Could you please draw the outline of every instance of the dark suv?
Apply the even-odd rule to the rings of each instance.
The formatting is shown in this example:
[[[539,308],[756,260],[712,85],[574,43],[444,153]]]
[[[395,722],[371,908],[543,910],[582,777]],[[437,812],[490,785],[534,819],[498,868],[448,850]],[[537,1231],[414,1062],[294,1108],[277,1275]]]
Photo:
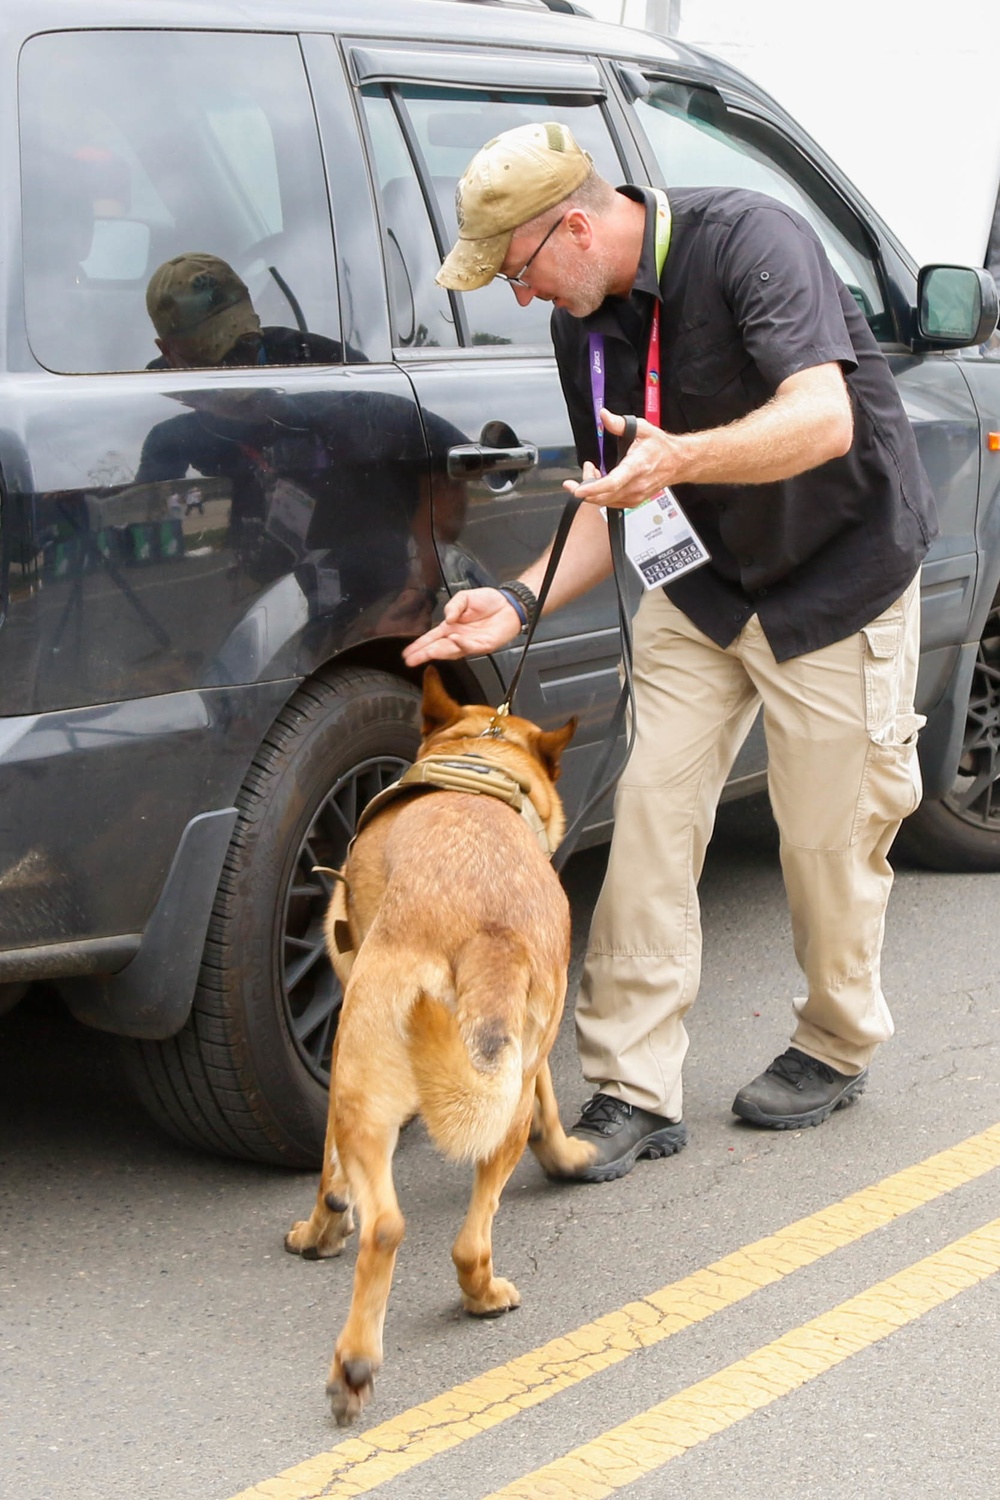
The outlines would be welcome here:
[[[313,867],[339,864],[359,807],[404,767],[416,747],[417,686],[401,664],[400,643],[423,630],[449,589],[515,575],[551,536],[576,459],[551,353],[544,303],[522,310],[502,284],[462,299],[435,286],[434,273],[454,234],[455,178],[485,139],[526,120],[563,119],[607,178],[660,184],[729,183],[759,189],[795,206],[816,228],[892,363],[940,504],[942,532],[923,570],[922,757],[928,799],[908,834],[923,859],[954,868],[1000,868],[1000,805],[993,802],[1000,723],[1000,355],[987,311],[996,293],[984,272],[921,272],[850,184],[773,102],[727,66],[652,36],[594,24],[561,0],[489,5],[449,0],[198,0],[7,0],[3,30],[0,495],[3,617],[0,627],[0,979],[10,1000],[32,979],[56,981],[76,1017],[122,1036],[127,1069],[147,1108],[178,1137],[222,1152],[302,1166],[321,1152],[328,1060],[340,997],[321,944],[328,879]],[[618,644],[609,587],[546,620],[531,651],[518,706],[543,724],[581,717],[563,782],[570,807],[579,800],[616,696]],[[158,359],[144,294],[153,270],[185,251],[224,258],[289,359],[179,370]],[[507,653],[452,667],[449,685],[459,698],[497,701],[513,661]],[[762,743],[752,737],[735,768],[733,794],[763,785]],[[607,834],[606,803],[585,838]]]

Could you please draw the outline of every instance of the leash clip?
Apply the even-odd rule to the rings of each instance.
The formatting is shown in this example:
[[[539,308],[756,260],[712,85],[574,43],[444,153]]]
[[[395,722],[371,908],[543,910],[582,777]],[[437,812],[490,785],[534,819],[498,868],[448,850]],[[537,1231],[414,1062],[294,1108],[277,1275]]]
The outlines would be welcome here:
[[[503,738],[504,734],[502,721],[510,714],[509,697],[496,709],[490,722],[480,737],[498,739]]]

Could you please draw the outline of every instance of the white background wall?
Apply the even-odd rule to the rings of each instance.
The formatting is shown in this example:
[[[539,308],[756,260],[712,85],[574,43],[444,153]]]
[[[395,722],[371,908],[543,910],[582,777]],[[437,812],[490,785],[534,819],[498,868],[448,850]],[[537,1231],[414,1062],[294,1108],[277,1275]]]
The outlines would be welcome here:
[[[983,265],[1000,174],[1000,0],[827,0],[822,6],[805,0],[678,0],[654,0],[649,14],[677,17],[677,38],[721,56],[751,77],[790,111],[846,172],[921,263],[937,260]],[[580,0],[599,19],[644,27],[647,0]]]

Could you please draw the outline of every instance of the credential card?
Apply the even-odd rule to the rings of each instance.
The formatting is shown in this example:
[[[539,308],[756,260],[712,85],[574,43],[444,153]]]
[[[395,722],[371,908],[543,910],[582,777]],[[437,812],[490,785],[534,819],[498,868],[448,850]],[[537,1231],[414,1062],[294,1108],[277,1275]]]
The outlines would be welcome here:
[[[643,504],[625,513],[625,551],[649,591],[702,565],[709,560],[709,553],[669,488],[665,488]]]

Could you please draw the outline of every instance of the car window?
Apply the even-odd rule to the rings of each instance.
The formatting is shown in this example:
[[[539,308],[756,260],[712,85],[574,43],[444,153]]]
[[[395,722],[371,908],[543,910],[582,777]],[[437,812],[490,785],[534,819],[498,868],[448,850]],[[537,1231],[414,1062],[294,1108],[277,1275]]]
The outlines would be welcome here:
[[[331,227],[319,142],[298,43],[292,36],[125,31],[54,33],[32,38],[23,50],[19,72],[26,325],[30,347],[41,365],[62,372],[140,370],[158,355],[145,303],[146,284],[158,265],[187,251],[213,255],[229,263],[243,280],[263,325],[307,329],[337,340],[338,320]]]
[[[392,99],[380,89],[365,91],[365,107],[378,186],[387,282],[394,344],[397,348],[450,347],[458,343],[455,313],[449,293],[434,282],[441,259],[434,230],[415,166],[407,147]]]
[[[456,236],[455,189],[459,177],[480,147],[499,133],[522,124],[552,120],[567,124],[582,147],[590,153],[599,172],[616,183],[625,175],[600,104],[593,97],[471,90],[419,85],[377,86],[364,89],[365,107],[373,142],[385,241],[385,253],[396,342],[402,346],[460,341],[474,346],[549,345],[550,305],[535,300],[526,308],[519,307],[510,288],[501,281],[454,299],[434,286],[434,276]]]
[[[817,232],[834,267],[855,298],[876,336],[888,342],[895,337],[873,252],[864,229],[845,202],[789,141],[757,119],[736,114],[712,90],[661,80],[650,80],[650,93],[636,100],[633,106],[668,186],[734,186],[762,192],[797,210]]]

